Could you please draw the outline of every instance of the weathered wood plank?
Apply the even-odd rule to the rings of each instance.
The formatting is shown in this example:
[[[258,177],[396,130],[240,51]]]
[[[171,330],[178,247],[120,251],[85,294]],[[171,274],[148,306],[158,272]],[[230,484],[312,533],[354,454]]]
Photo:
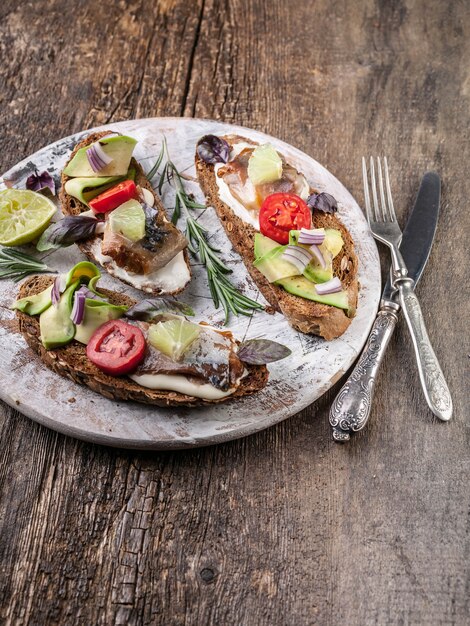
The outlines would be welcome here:
[[[468,624],[469,606],[469,467],[468,349],[463,339],[468,329],[466,243],[469,221],[465,208],[470,191],[467,173],[470,45],[468,4],[397,0],[393,2],[282,2],[246,1],[71,3],[44,0],[26,5],[6,1],[1,6],[2,170],[46,143],[87,126],[137,116],[185,114],[221,118],[268,131],[312,154],[343,180],[357,197],[362,198],[358,162],[363,153],[386,153],[391,161],[396,203],[401,219],[406,216],[421,174],[432,167],[443,175],[442,215],[433,253],[419,289],[429,331],[455,397],[455,419],[447,425],[434,422],[425,408],[406,330],[400,323],[378,386],[374,417],[367,430],[344,448],[331,443],[326,415],[335,390],[294,419],[248,439],[208,449],[171,454],[136,454],[83,444],[49,432],[4,406],[0,413],[0,620],[8,624],[406,624]]]

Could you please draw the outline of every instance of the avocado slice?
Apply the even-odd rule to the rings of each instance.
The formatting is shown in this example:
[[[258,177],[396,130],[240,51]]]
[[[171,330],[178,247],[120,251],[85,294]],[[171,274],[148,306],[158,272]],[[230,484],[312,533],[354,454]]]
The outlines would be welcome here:
[[[325,239],[322,245],[326,247],[331,253],[334,259],[338,255],[342,248],[344,243],[341,233],[335,229],[325,229]]]
[[[280,285],[288,292],[306,299],[347,310],[349,309],[348,295],[346,291],[337,292],[332,294],[322,295],[317,294],[314,284],[302,276],[283,278],[275,283]]]
[[[282,258],[281,258],[287,246],[279,246],[279,245],[269,251],[264,256],[254,261],[254,266],[272,283],[284,278],[299,275],[299,271],[296,266]]]
[[[43,345],[47,350],[63,346],[67,344],[74,338],[75,332],[75,325],[70,319],[73,303],[73,296],[75,291],[79,285],[79,281],[76,281],[68,287],[62,295],[57,306],[51,306],[41,313],[39,320],[40,324],[40,337]]]
[[[320,250],[323,252],[328,249],[334,259],[339,254],[344,244],[340,231],[333,229],[325,229],[325,238],[322,244],[319,245]],[[295,230],[291,230],[289,234],[289,245],[301,245],[308,248],[309,246],[305,244],[298,244],[298,239],[301,231]]]
[[[78,281],[80,283],[89,283],[89,281],[93,280],[93,287],[101,275],[99,270],[93,263],[86,261],[82,261],[75,265],[68,273],[65,278],[65,288]]]
[[[322,283],[332,279],[333,277],[333,272],[332,263],[328,264],[326,268],[322,268],[319,264],[314,262],[310,262],[305,269],[303,273],[303,276],[313,283]]]
[[[43,291],[37,294],[23,298],[14,302],[11,308],[14,310],[18,310],[32,316],[34,315],[38,315],[44,312],[52,303],[51,298],[52,285]]]
[[[134,148],[137,141],[131,137],[121,135],[116,136],[104,137],[98,141],[106,154],[113,159],[112,161],[98,172],[99,176],[107,177],[112,176],[123,176],[127,173]],[[91,166],[88,160],[86,152],[93,144],[89,145],[79,149],[63,171],[67,176],[78,177],[89,177],[96,178],[97,174]]]
[[[111,177],[78,177],[69,179],[65,184],[64,188],[67,194],[75,198],[87,206],[89,201],[124,179],[122,176],[113,176]]]
[[[254,240],[254,254],[256,259],[259,259],[272,250],[279,247],[280,245],[279,243],[265,236],[260,233],[256,233]]]
[[[74,339],[84,344],[88,343],[95,330],[108,321],[121,318],[126,311],[128,307],[112,305],[106,302],[97,301],[90,298],[86,298],[85,303],[85,310],[83,319],[81,324],[77,325]]]
[[[322,268],[316,259],[312,260],[303,273],[304,277],[315,283],[323,283],[333,278],[333,274],[332,261],[342,248],[343,244],[343,240],[340,232],[334,229],[325,229],[325,238],[322,244],[318,246],[327,264],[325,268]],[[306,244],[298,244],[298,238],[301,231],[293,230],[289,232],[289,245],[298,245],[305,248],[311,247]]]

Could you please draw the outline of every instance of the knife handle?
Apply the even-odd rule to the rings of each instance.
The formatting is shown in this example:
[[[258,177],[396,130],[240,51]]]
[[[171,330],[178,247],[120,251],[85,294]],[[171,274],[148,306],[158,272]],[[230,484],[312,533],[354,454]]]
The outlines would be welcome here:
[[[399,278],[394,285],[398,290],[398,296],[412,339],[416,356],[420,378],[426,400],[432,412],[441,420],[447,421],[451,418],[453,408],[451,395],[436,356],[432,348],[426,329],[421,309],[417,298],[413,290],[414,282],[409,278]]]
[[[366,424],[370,415],[376,377],[395,327],[398,320],[397,314],[399,307],[390,302],[382,306],[378,313],[366,344],[354,369],[336,397],[330,410],[329,419],[334,440],[338,442],[348,441],[352,432],[361,430]]]

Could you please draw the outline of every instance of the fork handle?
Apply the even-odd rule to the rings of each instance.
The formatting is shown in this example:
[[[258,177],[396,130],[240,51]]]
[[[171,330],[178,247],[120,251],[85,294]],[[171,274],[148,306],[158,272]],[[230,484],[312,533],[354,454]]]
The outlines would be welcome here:
[[[366,344],[354,369],[336,397],[330,410],[329,418],[334,440],[338,442],[344,442],[349,440],[351,434],[364,428],[370,416],[376,378],[388,344],[398,320],[397,316],[398,306],[393,303],[388,303],[383,305],[376,318]]]
[[[453,408],[451,395],[436,356],[431,345],[426,329],[421,309],[417,298],[413,290],[415,282],[409,278],[402,277],[395,280],[394,287],[398,289],[398,298],[410,331],[415,351],[420,378],[426,400],[432,412],[441,420],[447,421],[451,418]]]

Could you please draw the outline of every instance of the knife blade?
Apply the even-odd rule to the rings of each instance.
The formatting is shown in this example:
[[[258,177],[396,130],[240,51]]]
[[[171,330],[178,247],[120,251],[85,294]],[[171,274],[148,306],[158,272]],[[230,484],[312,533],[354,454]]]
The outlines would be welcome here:
[[[330,411],[329,420],[332,427],[334,440],[338,442],[349,441],[351,433],[361,430],[366,424],[370,414],[376,378],[387,347],[396,325],[400,308],[394,299],[394,291],[389,276],[383,291],[380,308],[365,346],[355,367],[333,402]],[[404,230],[400,248],[408,269],[408,274],[417,285],[429,257],[436,230],[439,212],[441,183],[438,174],[434,172],[428,172],[423,176],[417,195],[416,200]]]
[[[439,213],[441,183],[439,175],[435,172],[426,172],[423,177],[418,192],[415,203],[407,222],[400,246],[400,251],[405,261],[408,270],[408,274],[417,284],[427,263],[435,236]],[[382,294],[382,300],[388,301],[392,299],[393,291],[390,274]]]

